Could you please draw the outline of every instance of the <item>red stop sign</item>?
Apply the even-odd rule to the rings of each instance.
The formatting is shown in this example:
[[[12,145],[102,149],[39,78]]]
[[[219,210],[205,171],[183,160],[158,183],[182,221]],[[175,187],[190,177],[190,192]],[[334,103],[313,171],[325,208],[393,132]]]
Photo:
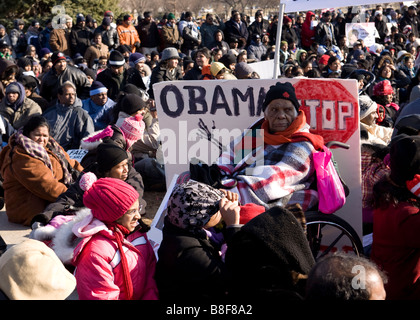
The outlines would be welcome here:
[[[308,124],[310,124],[312,133],[318,134],[324,137],[325,142],[334,141],[347,142],[349,139],[359,127],[359,115],[358,96],[354,97],[338,80],[320,80],[315,83],[313,80],[305,79],[300,79],[294,86],[297,97],[301,104],[301,108],[306,114]]]

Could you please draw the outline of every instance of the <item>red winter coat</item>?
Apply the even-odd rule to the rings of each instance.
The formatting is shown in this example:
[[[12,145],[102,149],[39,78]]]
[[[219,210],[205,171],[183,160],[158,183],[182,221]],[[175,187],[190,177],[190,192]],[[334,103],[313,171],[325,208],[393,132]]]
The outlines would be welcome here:
[[[373,230],[373,238],[371,258],[380,268],[385,271],[388,277],[388,282],[385,286],[387,299],[420,299],[420,239],[419,235],[420,225],[420,209],[406,202],[398,204],[396,208],[392,206],[384,210],[377,209],[374,211]]]
[[[301,43],[303,47],[310,47],[314,41],[316,28],[315,27],[311,29],[311,17],[315,15],[312,11],[308,11],[304,22],[302,26],[301,35]]]
[[[79,237],[83,237],[83,239],[74,251],[73,263],[76,267],[75,275],[77,282],[77,290],[80,300],[125,300],[126,296],[123,271],[120,253],[114,233],[109,229],[100,221],[94,218],[88,224],[84,219],[80,224],[73,226],[73,232]],[[145,233],[141,233],[138,231],[131,234],[124,240],[123,247],[127,262],[133,286],[133,300],[158,300],[158,293],[154,277],[156,261],[156,257]]]

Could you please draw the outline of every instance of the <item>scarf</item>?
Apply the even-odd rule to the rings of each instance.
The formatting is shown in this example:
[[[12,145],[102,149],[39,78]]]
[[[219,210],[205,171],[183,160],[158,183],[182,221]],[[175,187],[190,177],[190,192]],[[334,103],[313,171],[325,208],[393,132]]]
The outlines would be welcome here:
[[[126,256],[124,252],[122,244],[124,240],[124,237],[128,235],[131,232],[123,226],[114,222],[106,223],[107,227],[112,231],[115,236],[118,248],[120,252],[121,260],[123,271],[124,283],[126,291],[127,296],[127,300],[131,300],[133,296],[133,287],[132,280],[130,274],[130,270],[129,270]]]
[[[41,145],[37,143],[23,134],[21,129],[14,134],[14,139],[16,144],[24,148],[25,152],[31,156],[43,162],[51,171],[54,175],[54,173],[52,165],[51,160],[46,149]],[[63,183],[67,186],[73,183],[72,177],[67,167],[68,163],[65,157],[64,151],[60,147],[56,141],[50,136],[47,147],[57,156],[62,167],[63,171]]]
[[[269,130],[269,124],[267,120],[264,120],[261,127],[264,131],[264,143],[271,145],[278,145],[293,142],[308,141],[312,143],[316,150],[322,150],[322,146],[324,145],[323,137],[321,136],[306,132],[299,132],[306,124],[306,117],[304,111],[300,110],[297,117],[295,119],[286,130],[280,132],[270,133]]]

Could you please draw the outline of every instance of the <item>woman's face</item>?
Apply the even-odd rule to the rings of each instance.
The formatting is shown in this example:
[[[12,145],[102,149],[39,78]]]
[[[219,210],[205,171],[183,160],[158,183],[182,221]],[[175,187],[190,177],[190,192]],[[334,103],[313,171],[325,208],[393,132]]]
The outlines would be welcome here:
[[[29,138],[35,142],[41,145],[45,148],[46,147],[49,140],[49,132],[48,127],[44,126],[40,126],[29,133]]]
[[[208,65],[209,64],[209,60],[205,55],[200,52],[200,53],[197,54],[196,58],[196,62],[198,66],[203,67]]]
[[[141,218],[140,213],[141,208],[139,206],[139,202],[137,199],[132,206],[126,212],[123,216],[116,220],[116,222],[126,228],[131,232],[135,229],[138,224],[138,220]]]
[[[386,68],[385,66],[381,73],[381,76],[384,78],[391,78],[392,72],[390,67],[389,69],[388,65]]]
[[[264,113],[264,118],[268,121],[269,125],[269,131],[272,133],[278,132],[285,131],[295,119],[297,116],[297,112],[295,107],[291,101],[284,99],[276,99],[271,101],[267,107]]]
[[[215,39],[217,42],[221,42],[223,39],[223,37],[221,33],[219,32],[218,31],[215,35]]]
[[[341,69],[341,65],[339,61],[340,60],[336,60],[330,64],[329,67],[331,71],[339,71]]]
[[[128,177],[128,159],[126,159],[121,162],[113,167],[111,169],[106,175],[108,177],[119,179],[125,181]]]

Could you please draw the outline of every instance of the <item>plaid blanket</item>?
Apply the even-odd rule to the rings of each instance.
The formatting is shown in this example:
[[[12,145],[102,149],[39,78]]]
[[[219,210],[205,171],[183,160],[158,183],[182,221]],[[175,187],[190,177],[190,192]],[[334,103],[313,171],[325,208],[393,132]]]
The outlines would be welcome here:
[[[51,161],[47,151],[43,146],[37,143],[24,135],[21,130],[20,130],[15,133],[14,138],[14,142],[19,145],[22,146],[29,155],[41,161],[53,172],[53,169]],[[73,183],[73,180],[71,174],[68,169],[68,164],[65,157],[64,151],[54,139],[51,136],[49,139],[48,146],[56,155],[59,160],[61,165],[63,169],[64,177],[63,183],[67,186]]]
[[[223,174],[222,184],[233,191],[239,193],[241,204],[255,203],[269,208],[275,206],[284,206],[288,204],[300,204],[303,210],[307,210],[318,203],[318,192],[309,188],[316,178],[311,154],[316,150],[311,142],[305,141],[287,143],[276,146],[264,144],[262,140],[258,142],[258,138],[249,129],[239,137],[230,143],[229,147],[224,151],[216,162]],[[309,132],[309,126],[305,126],[300,132]]]

